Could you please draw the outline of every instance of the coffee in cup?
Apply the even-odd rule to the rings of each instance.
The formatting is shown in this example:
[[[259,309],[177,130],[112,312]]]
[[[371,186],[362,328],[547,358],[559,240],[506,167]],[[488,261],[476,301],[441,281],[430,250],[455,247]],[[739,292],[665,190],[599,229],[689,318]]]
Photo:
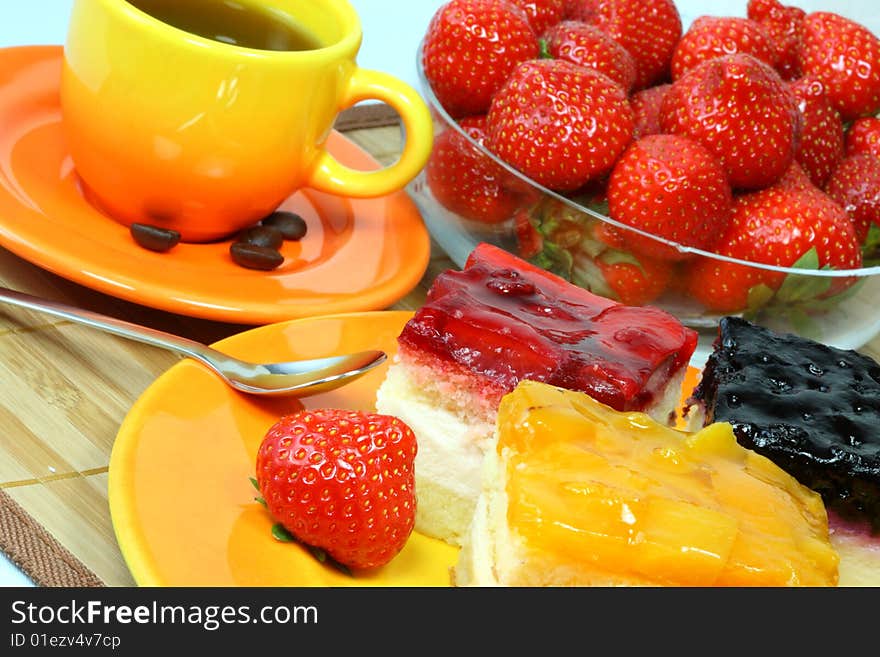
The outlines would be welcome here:
[[[406,83],[386,73],[359,67],[356,60],[363,36],[358,15],[345,0],[74,0],[64,52],[61,91],[62,118],[71,156],[87,196],[110,216],[126,225],[141,223],[179,232],[183,241],[204,242],[225,238],[271,214],[289,195],[304,187],[355,198],[382,196],[403,188],[426,164],[432,141],[431,115],[419,94]],[[338,162],[324,146],[339,111],[365,100],[383,101],[395,109],[403,125],[403,148],[397,163],[372,171],[358,171]]]

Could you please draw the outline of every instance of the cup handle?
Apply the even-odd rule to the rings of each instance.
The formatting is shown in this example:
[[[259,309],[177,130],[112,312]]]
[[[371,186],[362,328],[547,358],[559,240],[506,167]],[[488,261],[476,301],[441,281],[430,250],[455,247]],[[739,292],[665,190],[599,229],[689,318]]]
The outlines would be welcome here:
[[[404,140],[402,152],[398,160],[389,166],[371,171],[356,170],[341,164],[325,150],[320,154],[310,177],[309,186],[320,191],[357,198],[367,198],[381,196],[402,189],[417,175],[427,162],[433,143],[433,124],[429,109],[419,94],[409,85],[389,74],[367,69],[356,69],[349,83],[348,91],[342,102],[342,107],[349,107],[361,101],[371,99],[383,101],[395,109],[401,118],[404,129]]]

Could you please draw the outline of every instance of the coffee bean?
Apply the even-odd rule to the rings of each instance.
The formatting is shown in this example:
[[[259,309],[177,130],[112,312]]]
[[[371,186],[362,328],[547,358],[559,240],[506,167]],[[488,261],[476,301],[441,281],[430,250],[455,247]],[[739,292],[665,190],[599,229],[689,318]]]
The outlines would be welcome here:
[[[295,213],[287,211],[276,211],[264,218],[261,222],[262,225],[274,227],[280,231],[286,240],[295,241],[301,240],[306,235],[307,229],[307,225],[304,219],[299,215]]]
[[[130,233],[137,244],[151,251],[162,252],[167,251],[180,242],[180,233],[170,229],[161,228],[153,225],[140,223],[132,223],[130,226]]]
[[[275,269],[282,264],[284,257],[278,250],[245,242],[233,242],[230,247],[230,254],[234,262],[239,265],[246,268],[266,271]]]
[[[271,226],[266,226],[256,225],[243,230],[237,237],[236,241],[277,250],[283,245],[284,237],[280,230]]]

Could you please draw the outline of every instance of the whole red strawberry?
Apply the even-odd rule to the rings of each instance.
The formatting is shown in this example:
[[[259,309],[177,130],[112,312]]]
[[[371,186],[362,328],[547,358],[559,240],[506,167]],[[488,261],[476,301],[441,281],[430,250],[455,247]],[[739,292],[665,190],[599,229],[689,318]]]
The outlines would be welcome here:
[[[725,228],[732,208],[732,193],[725,173],[718,161],[704,146],[686,136],[659,134],[644,137],[632,143],[616,164],[609,179],[608,190],[609,215],[612,219],[666,240],[697,249],[709,249]],[[690,256],[674,247],[635,233],[627,233],[624,240],[634,252],[656,258],[680,260]]]
[[[880,40],[869,30],[859,23],[831,12],[814,12],[805,16],[802,27],[802,40],[799,55],[800,66],[803,73],[815,75],[825,84],[827,94],[845,122],[861,116],[873,115],[880,111]]]
[[[629,99],[635,116],[634,139],[653,134],[659,134],[663,132],[660,120],[660,112],[664,96],[671,86],[669,83],[652,86],[634,93]]]
[[[872,116],[858,118],[852,122],[846,132],[845,139],[845,152],[848,156],[863,152],[867,152],[880,157],[880,118]]]
[[[524,11],[504,0],[451,0],[438,9],[429,23],[422,44],[422,62],[425,76],[439,102],[453,118],[485,113],[493,95],[516,65],[539,54],[538,39]]]
[[[581,0],[571,8],[569,18],[593,24],[608,34],[631,54],[636,62],[637,74],[634,90],[641,89],[663,81],[669,76],[670,63],[675,47],[682,35],[682,24],[679,12],[673,0]]]
[[[563,21],[548,29],[544,34],[543,39],[546,45],[547,53],[554,58],[566,60],[576,64],[594,68],[620,84],[626,93],[629,93],[635,81],[636,67],[634,59],[625,48],[595,26],[579,21]]]
[[[806,12],[801,8],[794,6],[783,5],[777,0],[749,0],[747,6],[747,17],[761,24],[769,35],[773,51],[774,66],[784,80],[794,80],[801,76],[800,65],[798,60],[802,25]]]
[[[478,144],[483,144],[485,139],[486,116],[467,117],[459,121],[461,132],[451,127],[436,136],[431,155],[425,168],[425,180],[433,196],[442,206],[465,219],[486,224],[497,224],[512,217],[517,208],[528,203],[529,197],[537,194],[530,186],[505,169],[468,140],[462,133],[466,134]]]
[[[747,53],[772,66],[774,62],[774,54],[770,37],[760,24],[748,18],[704,15],[696,18],[677,44],[671,62],[672,79],[677,79],[700,62],[714,57],[739,53]]]
[[[786,172],[774,186],[778,188],[790,189],[800,191],[821,191],[813,182],[798,162],[794,161]]]
[[[267,432],[259,448],[256,461],[257,485],[273,518],[302,543],[322,549],[337,562],[355,569],[374,568],[386,564],[401,551],[414,528],[416,506],[414,468],[417,446],[413,431],[398,418],[369,412],[337,409],[303,410],[280,418]]]
[[[598,4],[600,0],[566,0],[564,18],[579,20],[591,22],[597,11]]]
[[[514,216],[514,233],[516,240],[516,254],[526,260],[531,260],[540,254],[544,247],[544,242],[543,237],[531,220],[529,213],[524,209],[520,209]]]
[[[637,257],[631,254],[609,249],[597,256],[592,262],[604,280],[586,285],[583,276],[583,269],[579,267],[579,262],[575,261],[575,283],[603,296],[617,300],[626,305],[639,306],[654,302],[668,287],[673,276],[673,265],[665,260],[652,258],[644,255]]]
[[[828,99],[824,85],[819,79],[811,75],[805,75],[788,86],[796,98],[803,119],[801,137],[794,157],[817,187],[823,187],[831,173],[844,156],[844,126],[839,114]]]
[[[813,268],[854,269],[861,266],[861,251],[852,226],[841,207],[818,189],[801,190],[781,185],[775,185],[765,189],[740,195],[734,202],[734,210],[727,229],[714,249],[716,253],[731,258],[780,267],[808,267],[804,259],[813,259]],[[708,257],[699,257],[690,266],[687,278],[687,288],[690,294],[706,308],[721,313],[739,312],[749,308],[751,296],[762,286],[769,294],[778,291],[786,280],[786,273]],[[811,298],[804,279],[800,279],[799,300],[820,299],[839,293],[855,282],[852,277],[824,278],[814,276],[812,283],[816,288]]]
[[[800,133],[802,118],[793,95],[774,68],[748,54],[738,53],[703,61],[674,82],[664,98],[661,108],[661,125],[664,132],[687,135],[703,144],[717,157],[728,174],[731,186],[740,189],[753,189],[769,186],[781,177],[793,160]]]
[[[523,10],[527,15],[530,23],[537,36],[540,36],[549,28],[562,20],[565,15],[567,0],[508,0],[508,2],[517,6]]]
[[[564,191],[576,189],[609,171],[630,140],[633,132],[633,114],[626,95],[619,85],[595,69],[579,66],[564,60],[545,59],[525,62],[516,67],[508,79],[495,95],[488,113],[486,146],[502,159],[540,184],[554,190]]]
[[[867,151],[846,156],[839,164],[830,176],[825,189],[829,196],[841,205],[853,223],[859,244],[864,243],[872,224],[880,225],[880,159]]]

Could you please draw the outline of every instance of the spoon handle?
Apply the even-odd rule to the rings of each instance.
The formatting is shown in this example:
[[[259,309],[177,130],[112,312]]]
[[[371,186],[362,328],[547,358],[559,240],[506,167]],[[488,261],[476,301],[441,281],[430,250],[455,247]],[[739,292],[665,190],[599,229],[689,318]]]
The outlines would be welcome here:
[[[214,350],[201,343],[168,333],[83,309],[73,307],[62,303],[44,299],[0,286],[0,301],[32,310],[42,312],[105,331],[116,335],[175,351],[201,360],[209,356]]]

